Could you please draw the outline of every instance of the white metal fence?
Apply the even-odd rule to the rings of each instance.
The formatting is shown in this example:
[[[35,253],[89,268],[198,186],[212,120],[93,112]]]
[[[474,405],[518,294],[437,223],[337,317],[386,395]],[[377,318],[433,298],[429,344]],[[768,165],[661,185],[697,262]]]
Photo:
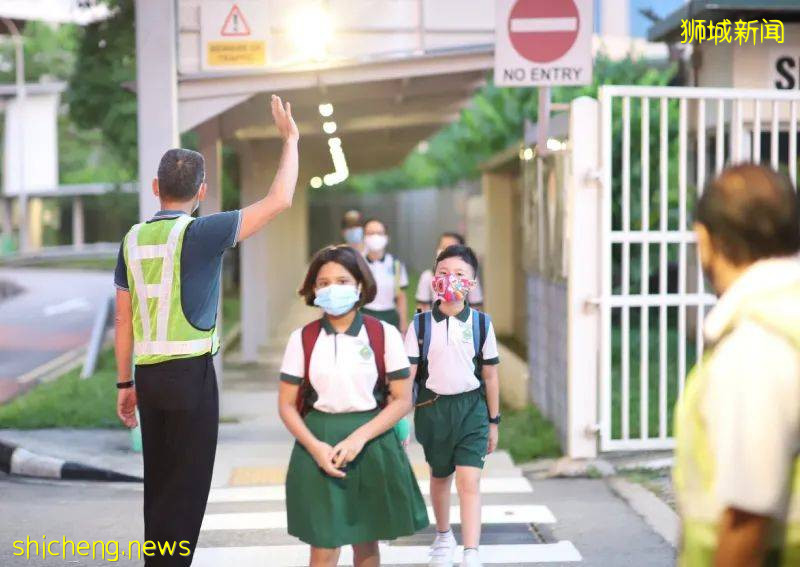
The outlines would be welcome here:
[[[744,161],[761,162],[788,173],[794,184],[797,178],[797,113],[800,96],[798,92],[670,87],[603,86],[600,90],[600,134],[602,186],[600,235],[600,450],[640,450],[672,447],[672,411],[688,370],[703,351],[702,319],[716,298],[705,288],[691,225],[693,206],[707,180],[729,163]]]

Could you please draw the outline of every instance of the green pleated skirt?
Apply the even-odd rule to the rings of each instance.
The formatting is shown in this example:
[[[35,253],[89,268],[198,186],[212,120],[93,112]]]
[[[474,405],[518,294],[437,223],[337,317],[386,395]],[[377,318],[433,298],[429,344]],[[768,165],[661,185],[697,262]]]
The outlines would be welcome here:
[[[286,483],[286,497],[288,532],[313,547],[330,548],[381,540],[389,540],[413,534],[429,525],[427,510],[406,454],[394,429],[390,430],[369,442],[346,470],[346,478],[338,479],[329,476],[322,471],[305,448],[296,442],[291,456]],[[374,417],[379,410],[358,413],[332,414],[312,410],[305,418],[306,425],[317,438],[333,446],[343,440],[353,431]]]

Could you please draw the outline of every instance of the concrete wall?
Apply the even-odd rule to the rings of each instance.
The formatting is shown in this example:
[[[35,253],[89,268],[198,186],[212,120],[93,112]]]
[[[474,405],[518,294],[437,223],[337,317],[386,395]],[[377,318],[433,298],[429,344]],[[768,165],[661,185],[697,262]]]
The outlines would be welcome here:
[[[533,273],[527,279],[528,327],[528,348],[530,372],[529,393],[532,400],[547,418],[553,422],[559,435],[562,445],[566,447],[566,435],[568,418],[567,357],[567,282],[557,282]]]
[[[514,299],[515,295],[514,284],[514,258],[513,249],[520,236],[514,234],[512,218],[519,212],[514,210],[514,202],[513,198],[516,176],[509,173],[485,172],[482,177],[482,187],[486,206],[485,253],[483,272],[483,280],[486,310],[491,314],[497,335],[514,335],[516,317]]]
[[[431,267],[438,238],[442,231],[469,232],[467,224],[467,200],[479,191],[477,183],[466,183],[454,188],[436,188],[414,189],[392,192],[362,195],[356,194],[341,194],[325,189],[313,191],[309,197],[309,216],[310,220],[309,239],[311,253],[327,245],[340,242],[340,220],[345,211],[356,208],[362,211],[366,217],[377,217],[385,222],[390,234],[389,249],[406,263],[410,270],[420,272]]]
[[[296,293],[305,274],[307,263],[308,237],[307,195],[304,186],[298,186],[292,208],[275,219],[262,231],[240,244],[241,248],[242,314],[242,358],[249,361],[258,360],[266,351],[285,348],[286,336],[282,324],[291,311],[293,305],[300,301]],[[266,156],[275,156],[280,151],[267,142],[248,142],[239,146],[242,187],[242,207],[250,204],[266,194],[274,172],[274,163],[268,162]]]

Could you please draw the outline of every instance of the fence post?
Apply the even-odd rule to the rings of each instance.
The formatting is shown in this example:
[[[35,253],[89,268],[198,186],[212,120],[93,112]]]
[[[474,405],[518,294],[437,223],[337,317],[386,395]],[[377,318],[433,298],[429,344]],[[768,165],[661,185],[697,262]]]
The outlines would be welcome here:
[[[573,458],[594,458],[597,454],[597,441],[599,369],[598,365],[600,320],[599,311],[593,301],[600,296],[600,188],[597,176],[599,161],[599,106],[597,101],[589,97],[580,97],[570,102],[569,139],[572,157],[569,174],[567,202],[568,276],[567,303],[567,398],[568,418],[566,454]]]

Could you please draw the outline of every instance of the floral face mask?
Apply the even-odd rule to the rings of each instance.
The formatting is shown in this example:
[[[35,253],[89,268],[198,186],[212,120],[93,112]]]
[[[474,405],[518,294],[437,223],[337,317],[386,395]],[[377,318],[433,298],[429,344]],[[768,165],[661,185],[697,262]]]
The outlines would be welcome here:
[[[439,298],[446,302],[462,301],[466,299],[467,295],[475,286],[475,280],[458,276],[453,273],[448,275],[439,275],[435,276],[431,284],[434,292]]]

